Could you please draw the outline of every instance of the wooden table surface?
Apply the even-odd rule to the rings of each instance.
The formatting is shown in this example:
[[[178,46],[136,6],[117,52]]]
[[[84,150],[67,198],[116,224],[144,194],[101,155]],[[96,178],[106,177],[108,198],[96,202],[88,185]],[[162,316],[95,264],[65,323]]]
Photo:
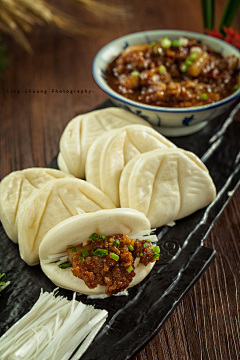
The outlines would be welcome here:
[[[127,0],[117,0],[110,3],[130,6],[132,18],[122,18],[117,16],[111,21],[104,21],[84,11],[74,12],[81,19],[88,23],[109,30],[106,34],[93,38],[88,37],[70,38],[49,27],[42,28],[36,27],[28,37],[34,50],[33,56],[27,53],[11,39],[5,36],[9,49],[9,60],[8,67],[0,83],[0,179],[15,170],[36,166],[45,166],[58,152],[59,140],[63,130],[69,120],[78,114],[88,112],[108,97],[97,87],[91,75],[91,64],[96,53],[102,46],[117,37],[133,32],[144,30],[170,28],[202,32],[201,8],[200,1],[183,0],[178,2],[174,0],[161,1]],[[133,360],[217,359],[215,360],[240,359],[240,309],[240,188],[232,198],[206,241],[206,246],[213,248],[217,251],[216,259],[200,280],[185,297],[156,337],[136,356]],[[216,5],[216,19],[218,23],[225,1],[220,0]],[[235,29],[240,30],[240,17],[238,13],[233,25]],[[71,94],[70,90],[84,90],[84,94]],[[33,90],[48,91],[42,94],[33,93]],[[59,90],[69,90],[69,93],[59,93]],[[20,90],[20,95],[13,92]]]

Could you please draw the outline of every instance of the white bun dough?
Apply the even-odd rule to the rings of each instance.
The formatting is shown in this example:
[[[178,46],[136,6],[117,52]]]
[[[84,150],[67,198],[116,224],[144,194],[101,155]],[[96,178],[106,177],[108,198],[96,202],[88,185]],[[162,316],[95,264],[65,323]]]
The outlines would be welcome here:
[[[122,173],[120,187],[120,196],[121,202],[129,207],[142,212],[149,218],[152,227],[160,227],[170,222],[187,216],[211,203],[214,199],[216,195],[216,189],[206,167],[195,155],[180,149],[159,149],[143,154],[132,164],[132,170],[126,167]]]
[[[19,247],[21,258],[29,265],[35,265],[39,263],[38,249],[43,238],[50,229],[62,221],[70,217],[87,212],[94,212],[103,209],[112,209],[114,206],[110,199],[97,188],[83,180],[72,178],[68,178],[50,182],[44,187],[34,193],[25,204],[19,216],[18,226],[19,236]]]
[[[57,158],[57,160],[58,168],[62,170],[63,172],[68,173],[70,174],[69,170],[65,162],[61,153],[60,151]]]
[[[98,285],[95,289],[89,289],[82,279],[76,277],[71,273],[71,268],[63,269],[60,268],[54,263],[43,264],[42,260],[48,259],[48,255],[64,252],[69,244],[76,246],[87,240],[92,233],[96,233],[108,236],[116,234],[128,234],[133,231],[138,231],[148,229],[150,230],[150,223],[144,214],[132,209],[115,209],[111,210],[102,210],[95,213],[91,213],[80,216],[75,216],[64,221],[57,225],[48,232],[43,239],[39,249],[40,264],[44,272],[54,284],[60,287],[85,294],[105,294],[105,286]],[[151,270],[155,262],[146,265],[140,264],[136,267],[136,275],[130,285],[131,287],[137,284],[145,278]]]
[[[134,156],[159,148],[176,148],[176,146],[153,129],[142,125],[130,125],[120,129],[112,130],[111,134],[99,137],[92,145],[89,150],[86,163],[86,177],[87,181],[100,188],[112,201],[116,207],[120,207],[119,194],[119,182],[122,171],[124,167]],[[95,166],[97,162],[99,165]]]
[[[52,169],[48,168],[30,168],[20,171],[16,171],[11,173],[2,180],[0,184],[0,218],[5,231],[8,236],[14,243],[18,243],[18,226],[17,226],[20,209],[23,205],[35,191],[46,185],[50,181],[62,178],[73,177],[73,176],[59,170]]]
[[[72,175],[81,178],[85,178],[85,165],[87,153],[90,146],[96,138],[97,139],[101,134],[107,131],[125,126],[131,124],[142,124],[146,126],[151,126],[147,121],[128,111],[120,108],[111,107],[106,109],[96,110],[76,117],[71,120],[66,127],[60,139],[60,150],[62,159],[60,158],[58,162],[59,168],[65,172],[66,167]]]

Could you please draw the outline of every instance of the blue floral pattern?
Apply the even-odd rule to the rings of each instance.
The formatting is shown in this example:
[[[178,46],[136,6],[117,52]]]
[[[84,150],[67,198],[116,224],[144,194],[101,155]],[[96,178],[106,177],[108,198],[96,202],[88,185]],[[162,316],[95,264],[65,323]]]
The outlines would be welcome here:
[[[189,124],[193,119],[194,121],[194,115],[189,116],[191,117],[185,117],[182,122],[183,125],[188,126],[189,126]]]

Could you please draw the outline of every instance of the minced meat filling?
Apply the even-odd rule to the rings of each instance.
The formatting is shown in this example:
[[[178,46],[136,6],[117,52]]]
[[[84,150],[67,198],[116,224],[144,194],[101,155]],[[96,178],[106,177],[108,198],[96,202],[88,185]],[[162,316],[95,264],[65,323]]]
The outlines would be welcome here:
[[[72,271],[73,275],[83,280],[90,289],[97,287],[97,285],[103,285],[107,287],[105,291],[108,296],[115,294],[127,288],[136,274],[134,263],[136,257],[140,257],[140,262],[146,266],[147,264],[156,260],[156,254],[154,251],[154,247],[147,240],[137,240],[135,241],[126,235],[116,235],[109,237],[101,236],[96,234],[95,239],[85,246],[70,247],[67,250],[69,260],[72,264]]]

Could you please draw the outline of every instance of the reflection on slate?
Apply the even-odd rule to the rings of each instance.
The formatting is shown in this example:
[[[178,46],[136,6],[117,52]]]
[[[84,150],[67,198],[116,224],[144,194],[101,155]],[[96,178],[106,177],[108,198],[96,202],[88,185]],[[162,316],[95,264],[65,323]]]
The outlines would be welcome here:
[[[204,247],[203,245],[208,233],[229,200],[228,192],[237,187],[240,176],[240,123],[232,118],[240,107],[239,103],[228,117],[229,112],[212,121],[202,130],[195,134],[179,138],[170,138],[177,146],[193,152],[201,158],[208,168],[218,191],[217,199],[205,209],[200,210],[188,217],[177,221],[174,227],[165,227],[157,229],[158,241],[161,250],[160,259],[144,281],[129,290],[129,296],[110,297],[106,299],[90,300],[84,295],[79,295],[77,299],[89,304],[95,304],[96,308],[105,308],[109,313],[107,324],[101,331],[81,359],[86,360],[94,359],[99,360],[124,360],[129,359],[135,355],[154,337],[183,297],[200,277],[212,262],[215,256],[215,251]],[[1,250],[0,254],[1,272],[6,272],[11,284],[0,296],[1,308],[5,310],[0,312],[0,334],[2,334],[29,310],[38,297],[41,287],[46,291],[52,291],[55,287],[41,271],[40,266],[30,267],[20,259],[17,245],[12,243],[7,237],[4,231],[0,225]],[[60,289],[60,294],[71,298],[73,292]],[[114,106],[109,99],[98,108]],[[56,157],[49,165],[49,167],[57,168]]]

